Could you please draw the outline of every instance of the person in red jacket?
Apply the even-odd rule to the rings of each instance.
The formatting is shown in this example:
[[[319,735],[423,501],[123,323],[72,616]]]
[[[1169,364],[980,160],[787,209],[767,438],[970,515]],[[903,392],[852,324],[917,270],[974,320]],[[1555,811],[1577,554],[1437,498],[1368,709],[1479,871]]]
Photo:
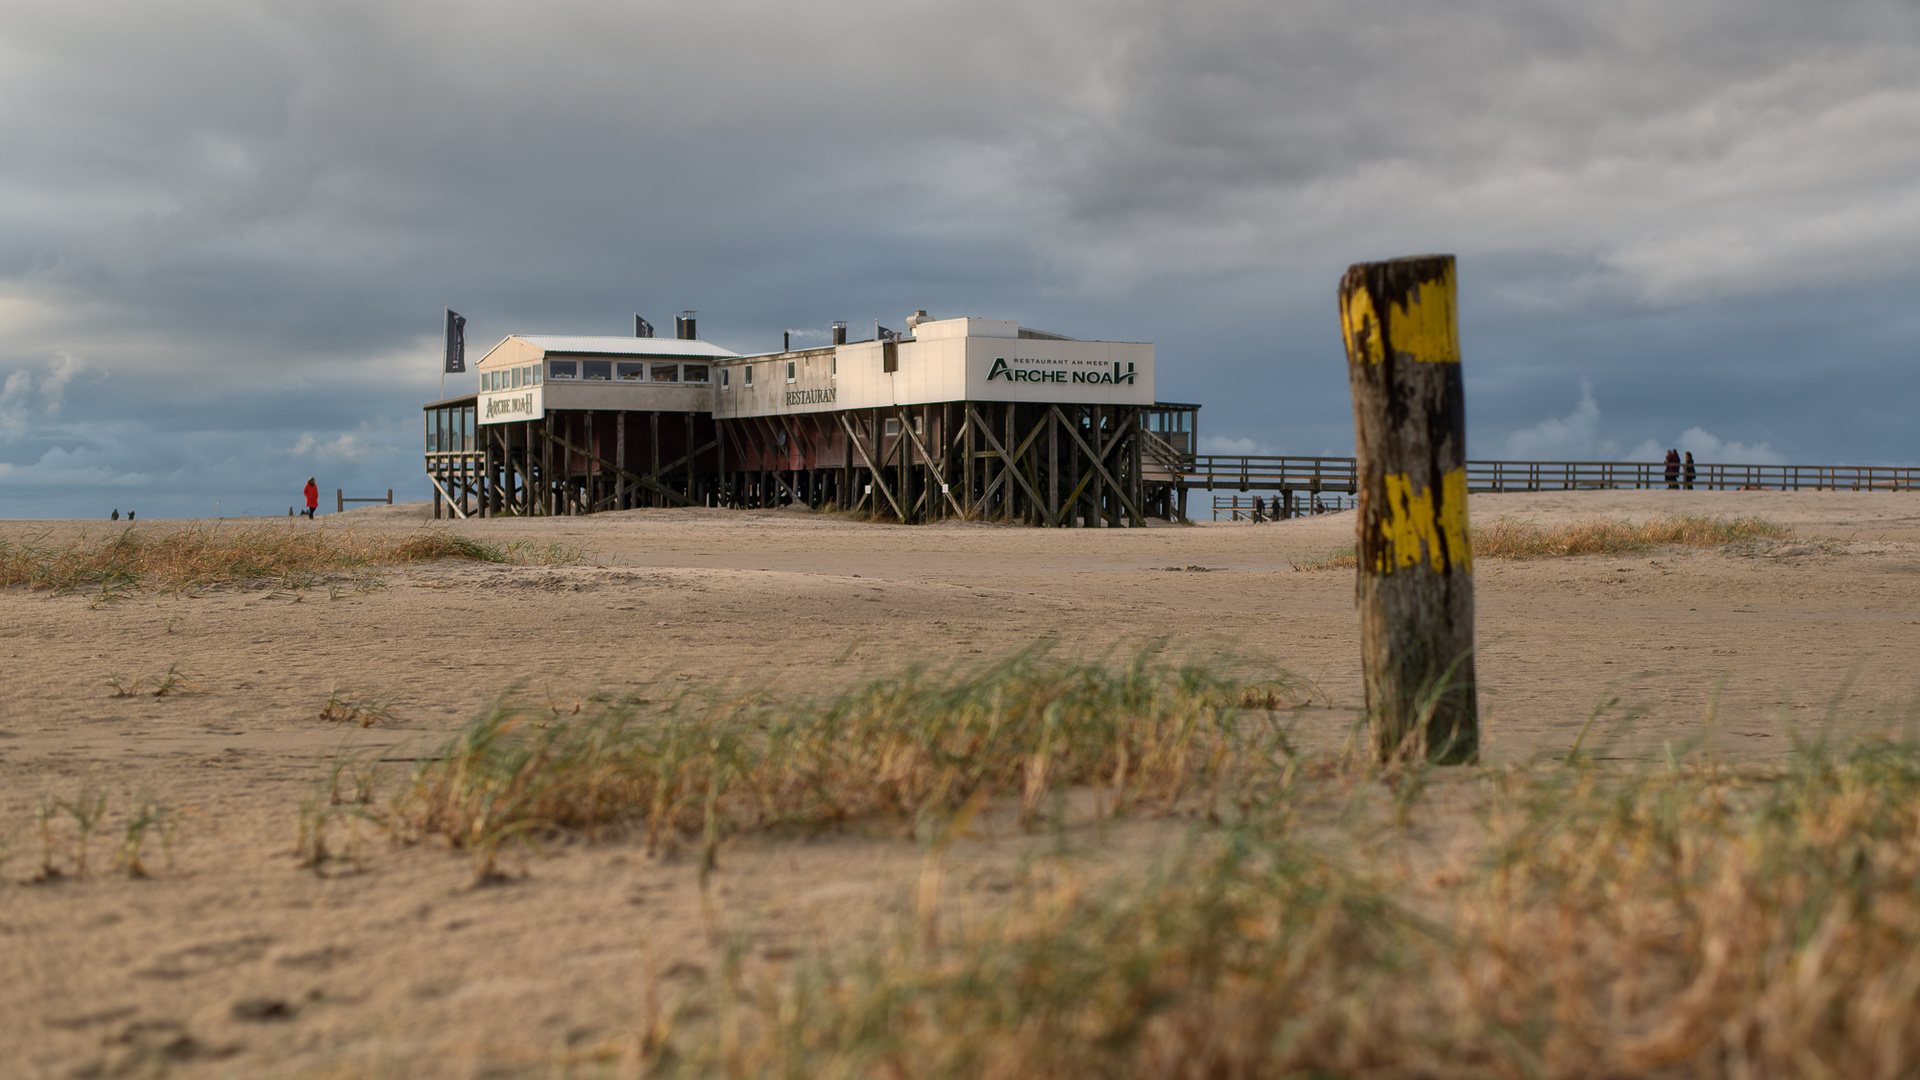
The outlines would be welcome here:
[[[314,519],[319,500],[319,491],[315,477],[310,477],[306,483],[304,490],[306,505],[306,515],[310,520]]]

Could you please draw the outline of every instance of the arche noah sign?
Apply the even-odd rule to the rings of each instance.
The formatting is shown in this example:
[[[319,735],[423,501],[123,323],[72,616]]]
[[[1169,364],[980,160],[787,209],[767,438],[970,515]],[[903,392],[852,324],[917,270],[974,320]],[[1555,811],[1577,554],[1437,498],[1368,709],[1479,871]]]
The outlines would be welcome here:
[[[1070,383],[1112,385],[1135,383],[1135,365],[1131,362],[1114,362],[1108,367],[1070,369],[1053,367],[1019,367],[1014,365],[1038,363],[1016,357],[1011,363],[1005,357],[996,357],[987,376],[988,383],[1000,378],[1013,383]]]

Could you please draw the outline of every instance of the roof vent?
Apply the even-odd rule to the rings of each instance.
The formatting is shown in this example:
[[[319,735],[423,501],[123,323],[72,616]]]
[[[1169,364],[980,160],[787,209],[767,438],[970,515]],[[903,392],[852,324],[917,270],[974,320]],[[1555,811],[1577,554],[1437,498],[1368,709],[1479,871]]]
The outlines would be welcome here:
[[[686,310],[676,317],[676,338],[680,340],[697,340],[695,310]]]
[[[843,320],[837,320],[832,323],[832,343],[836,345],[846,344],[847,340],[847,323]]]
[[[926,310],[921,309],[916,311],[906,319],[906,325],[910,330],[921,323],[933,321]]]

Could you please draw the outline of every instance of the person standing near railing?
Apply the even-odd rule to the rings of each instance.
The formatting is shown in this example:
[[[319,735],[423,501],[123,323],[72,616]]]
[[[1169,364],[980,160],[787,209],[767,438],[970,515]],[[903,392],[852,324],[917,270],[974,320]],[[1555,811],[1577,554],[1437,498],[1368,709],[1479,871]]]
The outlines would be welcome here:
[[[1691,491],[1695,487],[1696,469],[1693,454],[1689,451],[1685,453],[1684,464],[1684,488]]]
[[[1665,477],[1668,489],[1673,490],[1679,490],[1680,462],[1680,456],[1677,449],[1668,449],[1665,458]]]

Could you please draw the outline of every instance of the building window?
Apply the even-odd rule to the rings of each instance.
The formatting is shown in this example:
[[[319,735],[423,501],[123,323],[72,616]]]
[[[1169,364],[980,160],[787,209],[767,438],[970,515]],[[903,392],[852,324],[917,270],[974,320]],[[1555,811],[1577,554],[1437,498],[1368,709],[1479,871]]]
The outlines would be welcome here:
[[[610,381],[612,376],[611,362],[604,360],[588,360],[583,362],[583,369],[584,379],[588,381]]]
[[[578,376],[578,362],[570,360],[550,360],[548,364],[547,377],[552,380],[575,380]]]
[[[786,363],[786,382],[790,384],[796,382],[796,362],[789,359]]]
[[[730,373],[729,369],[722,368],[719,372],[719,389],[722,391],[730,391],[730,383],[729,379]]]
[[[837,378],[837,354],[830,358],[830,378]]]
[[[530,377],[530,382],[525,384],[537,386],[543,382],[542,371],[539,365],[534,365],[525,369]]]
[[[709,366],[702,364],[688,364],[683,366],[683,381],[690,383],[709,383]]]
[[[894,437],[900,435],[900,426],[898,418],[886,418],[884,422],[884,434],[888,437]]]
[[[621,381],[645,381],[645,364],[638,362],[618,362],[615,366],[616,380]]]
[[[650,381],[657,383],[675,383],[680,381],[680,365],[676,363],[655,363],[650,366]]]
[[[911,419],[912,430],[915,435],[924,436],[924,417],[921,415],[914,415]]]
[[[743,373],[743,385],[750,388],[753,384],[754,366],[749,364],[742,367]]]

